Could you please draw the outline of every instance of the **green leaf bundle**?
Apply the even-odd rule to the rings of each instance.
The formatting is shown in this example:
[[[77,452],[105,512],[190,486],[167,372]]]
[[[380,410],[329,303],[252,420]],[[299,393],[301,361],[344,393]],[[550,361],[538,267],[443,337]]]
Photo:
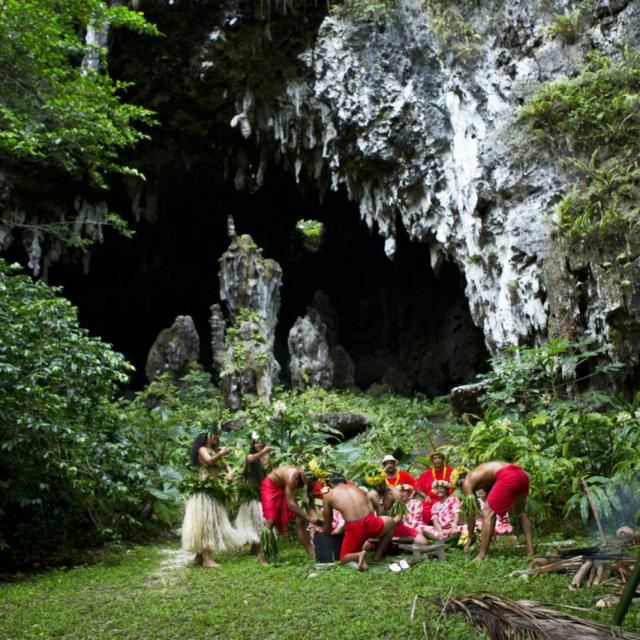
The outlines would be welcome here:
[[[398,515],[402,515],[401,520],[410,513],[405,503],[401,501],[396,501],[392,506],[390,510],[390,514],[393,518]]]
[[[461,504],[460,511],[464,519],[466,520],[472,517],[476,517],[479,513],[479,504],[477,498],[473,495],[467,495],[462,499]]]
[[[228,499],[230,491],[230,485],[218,477],[214,477],[202,478],[191,476],[182,481],[181,487],[181,491],[188,495],[199,493],[203,493],[212,498],[224,503],[226,503]]]
[[[260,547],[263,555],[268,562],[276,559],[278,555],[278,549],[277,542],[274,531],[271,529],[264,528],[260,535]]]

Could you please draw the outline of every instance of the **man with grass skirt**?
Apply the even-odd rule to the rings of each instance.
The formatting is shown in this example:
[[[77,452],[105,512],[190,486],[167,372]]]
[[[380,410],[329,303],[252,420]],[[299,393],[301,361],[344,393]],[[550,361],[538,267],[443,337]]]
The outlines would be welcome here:
[[[501,461],[492,461],[481,464],[468,473],[462,484],[462,490],[465,496],[462,505],[462,510],[467,522],[469,537],[465,546],[466,552],[475,539],[474,530],[476,511],[465,506],[471,502],[477,503],[475,493],[478,489],[484,489],[487,493],[486,504],[482,512],[483,520],[481,532],[480,550],[474,561],[483,560],[488,553],[496,522],[496,515],[504,516],[512,507],[515,516],[519,519],[525,538],[528,556],[534,554],[531,522],[525,512],[526,498],[529,492],[529,477],[519,466]]]
[[[338,472],[333,472],[328,475],[327,482],[330,489],[323,494],[323,532],[328,536],[331,532],[331,526],[334,509],[339,510],[342,514],[346,523],[345,534],[340,553],[340,561],[344,563],[352,561],[357,562],[359,571],[367,571],[366,553],[368,548],[367,542],[370,538],[378,537],[379,539],[374,558],[377,561],[381,560],[392,538],[394,527],[402,517],[376,516],[366,492],[354,485],[346,483],[343,475]]]
[[[265,478],[261,486],[261,501],[265,527],[272,536],[274,524],[283,534],[288,520],[295,520],[295,527],[298,538],[310,556],[314,556],[314,550],[309,534],[305,525],[305,521],[315,525],[320,519],[315,515],[304,510],[299,507],[296,498],[297,490],[304,488],[311,499],[309,503],[313,504],[313,484],[315,479],[313,474],[310,470],[288,465],[276,468]],[[265,564],[268,560],[263,547],[260,554],[261,563]]]

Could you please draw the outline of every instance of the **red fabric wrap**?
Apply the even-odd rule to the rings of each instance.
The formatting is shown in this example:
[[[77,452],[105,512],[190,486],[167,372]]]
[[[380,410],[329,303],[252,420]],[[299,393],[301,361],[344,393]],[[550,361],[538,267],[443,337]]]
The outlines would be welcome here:
[[[340,560],[342,560],[346,554],[360,552],[364,544],[369,538],[378,536],[384,528],[384,520],[372,513],[365,517],[354,522],[346,522],[345,534],[342,545],[340,555]]]
[[[434,480],[433,471],[432,467],[426,470],[419,478],[415,486],[429,498],[423,501],[423,512],[422,516],[424,524],[431,522],[431,513],[432,505],[438,501],[437,494],[432,489],[432,484]],[[443,469],[435,472],[435,479],[443,479],[450,482],[453,468],[447,465]],[[449,491],[450,495],[456,489],[452,486]]]
[[[261,500],[263,515],[264,518],[273,521],[282,534],[284,533],[287,522],[295,518],[295,514],[287,507],[284,487],[279,487],[267,476],[263,481],[261,487]]]
[[[415,529],[409,526],[403,522],[401,522],[395,526],[393,535],[400,538],[404,537],[408,537],[415,538],[419,532]]]
[[[510,464],[500,469],[496,474],[496,480],[492,488],[487,497],[487,504],[496,514],[502,516],[507,513],[518,495],[528,495],[529,491],[529,480],[528,476],[521,468],[514,464]]]

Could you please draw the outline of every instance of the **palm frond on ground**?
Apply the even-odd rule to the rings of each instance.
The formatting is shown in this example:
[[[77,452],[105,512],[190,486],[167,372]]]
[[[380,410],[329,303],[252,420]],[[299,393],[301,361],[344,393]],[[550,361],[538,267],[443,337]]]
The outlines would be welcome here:
[[[464,614],[472,625],[483,629],[492,640],[574,640],[578,637],[582,640],[610,640],[614,638],[621,640],[640,640],[640,635],[622,631],[616,627],[556,611],[541,603],[527,600],[516,601],[491,595],[477,595],[471,594],[458,599],[451,599],[444,603],[445,611],[451,613],[455,612]]]

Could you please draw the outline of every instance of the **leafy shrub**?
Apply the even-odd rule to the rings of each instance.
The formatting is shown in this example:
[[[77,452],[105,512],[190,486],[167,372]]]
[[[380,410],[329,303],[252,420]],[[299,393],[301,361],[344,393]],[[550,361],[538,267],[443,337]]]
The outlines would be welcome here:
[[[139,32],[158,35],[158,31],[139,14],[120,7],[110,7],[102,0],[4,0],[0,12],[0,146],[0,151],[18,160],[43,162],[56,165],[68,171],[86,170],[97,185],[104,185],[104,171],[115,171],[132,174],[136,171],[118,162],[117,151],[148,137],[134,127],[135,122],[151,122],[151,112],[140,107],[122,102],[119,95],[129,84],[112,80],[107,73],[80,65],[83,55],[93,55],[105,63],[105,51],[82,40],[80,35],[87,26],[123,26]]]
[[[131,461],[127,445],[118,432],[118,416],[112,403],[119,383],[125,382],[132,367],[108,345],[88,335],[78,324],[76,309],[53,288],[17,273],[17,269],[0,260],[0,431],[0,466],[3,470],[0,495],[0,545],[16,556],[72,545],[96,534],[106,537],[129,525],[129,485],[139,471]]]
[[[309,219],[299,219],[296,224],[296,230],[301,234],[305,248],[313,252],[318,251],[321,247],[325,230],[324,224],[320,221]]]
[[[591,390],[579,391],[580,384],[596,375],[604,375],[616,368],[616,364],[597,364],[604,348],[592,348],[589,341],[574,342],[558,340],[537,348],[518,348],[512,353],[492,360],[492,371],[482,377],[488,389],[480,399],[484,412],[482,416],[470,417],[458,437],[455,452],[456,458],[475,464],[494,459],[502,459],[520,464],[530,476],[532,516],[539,522],[557,522],[565,516],[579,511],[586,523],[589,516],[588,502],[580,483],[582,477],[591,488],[600,515],[611,520],[633,518],[639,498],[638,486],[630,484],[640,468],[640,451],[634,429],[638,428],[640,396],[630,405],[622,399],[613,400],[603,393]]]
[[[638,160],[640,148],[640,59],[638,53],[625,49],[620,60],[616,63],[606,56],[592,52],[581,74],[577,78],[558,80],[544,85],[530,98],[520,114],[520,121],[524,123],[533,139],[538,145],[565,156],[564,162],[578,177],[577,183],[558,205],[557,211],[561,228],[567,237],[585,240],[598,237],[603,231],[622,233],[637,225],[640,200],[640,165]]]
[[[553,23],[546,28],[546,33],[551,39],[558,38],[565,44],[574,44],[578,39],[581,32],[582,9],[575,9],[564,14],[555,14]]]
[[[383,27],[390,19],[395,9],[395,0],[343,0],[342,3],[331,4],[331,13],[336,16],[373,23]]]
[[[441,53],[445,54],[451,52],[457,61],[463,63],[468,62],[481,51],[480,43],[481,37],[473,26],[464,19],[459,7],[452,6],[448,3],[444,3],[439,0],[425,0],[429,24],[434,34]]]

